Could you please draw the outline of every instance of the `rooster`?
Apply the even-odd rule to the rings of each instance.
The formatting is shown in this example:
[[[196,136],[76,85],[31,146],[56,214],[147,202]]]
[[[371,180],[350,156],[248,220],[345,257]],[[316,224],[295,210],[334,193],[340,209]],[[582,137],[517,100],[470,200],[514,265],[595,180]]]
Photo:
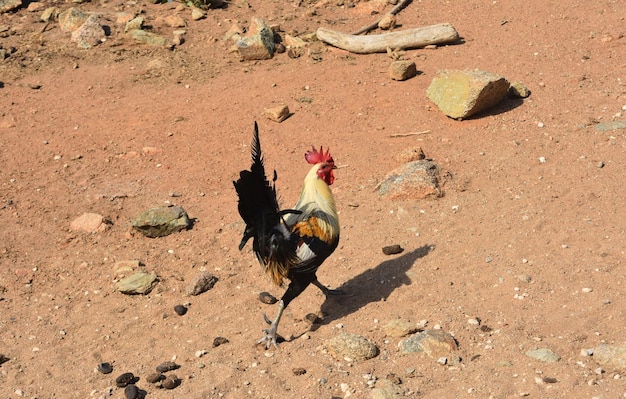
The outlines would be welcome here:
[[[285,278],[291,281],[278,304],[277,316],[272,320],[263,315],[269,327],[263,331],[265,335],[256,344],[265,344],[267,350],[271,345],[277,346],[277,330],[283,312],[290,302],[301,294],[311,283],[317,287],[326,295],[341,293],[338,291],[329,289],[319,282],[316,276],[317,269],[337,247],[339,240],[340,227],[334,199],[329,186],[333,184],[335,164],[328,149],[324,152],[322,146],[318,152],[314,147],[305,153],[305,159],[312,167],[304,179],[304,183],[300,197],[293,209],[281,210],[278,203],[275,185],[278,176],[274,170],[272,183],[266,177],[257,124],[255,121],[253,138],[251,147],[252,163],[250,170],[241,170],[239,179],[233,183],[239,199],[238,210],[246,226],[238,250],[243,249],[249,239],[253,239],[252,249],[265,272],[277,286],[282,286]]]

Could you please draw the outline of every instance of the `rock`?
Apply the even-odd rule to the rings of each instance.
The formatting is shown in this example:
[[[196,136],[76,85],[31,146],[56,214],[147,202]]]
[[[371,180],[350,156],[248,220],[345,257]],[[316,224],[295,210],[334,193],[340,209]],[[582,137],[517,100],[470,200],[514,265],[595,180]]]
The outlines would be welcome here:
[[[626,373],[626,342],[621,344],[599,344],[593,351],[593,357],[601,366],[612,369],[621,373]]]
[[[379,350],[377,346],[364,337],[356,334],[343,333],[338,336],[329,340],[327,344],[328,350],[331,355],[337,359],[342,361],[346,358],[357,361],[362,360],[367,360],[377,356],[379,354]]]
[[[187,214],[183,208],[178,206],[161,206],[163,207],[153,208],[148,210],[135,217],[131,223],[133,228],[148,237],[153,238],[166,236],[175,232],[187,229],[192,225]]]
[[[63,32],[72,32],[77,29],[86,22],[89,16],[85,13],[73,7],[72,7],[61,13],[58,16],[58,18],[60,27]]]
[[[126,22],[125,25],[124,31],[125,33],[130,32],[134,30],[141,30],[143,26],[144,21],[144,17],[138,16]]]
[[[113,368],[111,364],[107,362],[102,362],[97,365],[97,369],[100,373],[105,374],[110,374],[113,370]]]
[[[122,260],[114,263],[113,268],[113,270],[117,275],[129,273],[135,270],[140,266],[141,262],[138,260]]]
[[[278,299],[269,293],[267,292],[261,292],[258,297],[261,302],[267,304],[274,304],[278,302]]]
[[[139,294],[148,294],[154,287],[157,284],[158,280],[156,273],[139,272],[120,280],[117,284],[117,290],[122,293],[130,295]]]
[[[519,82],[512,82],[508,90],[508,94],[510,97],[517,98],[525,98],[529,97],[531,93],[530,91],[523,83]]]
[[[440,187],[439,178],[439,168],[432,162],[428,160],[419,160],[407,163],[388,173],[379,188],[379,194],[384,198],[392,200],[397,199],[423,199],[429,197],[439,197],[443,196],[443,191]]]
[[[391,381],[386,379],[376,381],[375,388],[371,391],[370,395],[370,399],[393,399],[400,398],[404,397],[404,393],[401,387]]]
[[[540,349],[535,349],[527,351],[526,356],[545,362],[555,362],[560,360],[560,356],[550,350],[546,348],[538,348]]]
[[[136,29],[129,31],[129,34],[132,39],[138,42],[154,46],[165,46],[169,43],[167,39],[154,33],[145,31],[140,29]]]
[[[267,23],[260,18],[254,17],[247,36],[239,38],[236,44],[236,48],[242,61],[257,60],[263,60],[272,58],[275,51],[274,33]]]
[[[394,28],[396,24],[396,19],[395,15],[388,13],[387,13],[380,19],[378,23],[378,27],[383,30],[389,30]]]
[[[403,81],[411,78],[417,75],[417,71],[415,62],[406,60],[399,60],[391,63],[388,70],[391,79],[399,81]]]
[[[166,378],[165,377],[162,373],[151,373],[146,377],[146,381],[149,383],[155,384],[156,383]]]
[[[40,17],[40,21],[47,22],[57,20],[59,15],[60,11],[57,7],[47,7],[42,13]]]
[[[206,16],[206,11],[196,7],[193,7],[191,11],[191,14],[192,20],[197,21],[205,18]]]
[[[127,372],[118,376],[115,381],[116,381],[116,386],[121,388],[133,383],[135,381],[135,377],[133,373],[129,372]]]
[[[186,292],[187,295],[197,296],[213,288],[218,279],[217,277],[207,272],[202,272],[194,278],[187,287]]]
[[[442,357],[451,358],[455,358],[454,352],[458,350],[458,344],[452,335],[442,330],[426,330],[402,340],[398,345],[403,353],[412,353],[423,352],[433,359],[438,359]]]
[[[174,310],[177,315],[182,316],[186,314],[188,310],[189,309],[185,306],[181,304],[174,306]]]
[[[81,26],[72,32],[71,37],[71,41],[77,43],[78,47],[81,48],[88,49],[101,43],[106,37],[105,31],[99,22],[99,16],[96,14],[91,14]]]
[[[91,233],[104,231],[107,227],[107,224],[103,216],[95,213],[83,213],[82,215],[75,219],[70,223],[70,229],[76,231],[83,231]]]
[[[292,372],[294,376],[298,376],[306,374],[306,369],[298,367],[294,368],[292,368]]]
[[[288,106],[284,105],[280,105],[272,108],[265,109],[264,114],[267,118],[271,120],[279,123],[283,121],[289,117],[290,113]]]
[[[173,389],[180,385],[181,381],[176,375],[173,374],[168,376],[162,381],[162,384],[163,388],[168,389]]]
[[[396,244],[393,245],[382,247],[382,250],[383,254],[387,255],[391,255],[398,254],[404,251],[404,250],[400,245]]]
[[[124,394],[126,399],[137,399],[139,396],[139,391],[138,387],[134,384],[130,384],[125,387]]]
[[[166,361],[156,366],[156,371],[160,373],[164,373],[170,371],[180,368],[180,365],[179,365],[174,362],[170,361]]]
[[[22,0],[0,0],[0,13],[5,13],[19,8],[22,7]]]
[[[224,344],[229,343],[229,341],[227,338],[223,337],[217,337],[215,338],[214,338],[212,346],[214,348]]]
[[[186,22],[181,16],[177,15],[169,15],[163,18],[164,23],[173,28],[182,28],[187,26]]]
[[[403,337],[415,333],[424,327],[423,324],[412,323],[406,320],[402,319],[391,319],[383,328],[385,334],[390,337]]]
[[[608,131],[615,130],[626,129],[626,121],[609,121],[607,122],[599,123],[595,125],[595,129],[599,131]]]
[[[414,148],[406,148],[400,153],[396,156],[396,160],[401,163],[406,163],[425,159],[426,157],[421,147]]]
[[[306,46],[307,42],[301,38],[286,34],[284,38],[284,45],[290,48],[301,48]]]
[[[509,82],[503,77],[487,72],[479,70],[441,70],[436,75],[427,89],[427,97],[446,115],[452,118],[459,119],[465,118],[492,107],[502,100],[509,88]]]

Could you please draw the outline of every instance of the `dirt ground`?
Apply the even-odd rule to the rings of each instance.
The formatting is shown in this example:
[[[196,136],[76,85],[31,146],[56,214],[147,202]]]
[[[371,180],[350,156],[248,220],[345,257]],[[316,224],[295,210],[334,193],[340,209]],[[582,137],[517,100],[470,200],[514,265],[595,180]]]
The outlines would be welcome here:
[[[310,54],[291,59],[284,52],[267,61],[241,62],[221,38],[235,21],[246,27],[255,15],[291,34],[310,33],[322,25],[348,33],[376,20],[365,3],[264,0],[234,1],[194,22],[187,7],[177,12],[187,20],[185,42],[171,50],[133,43],[114,22],[118,11],[142,14],[154,31],[170,38],[173,31],[158,18],[176,13],[180,4],[109,0],[74,5],[82,10],[98,12],[113,23],[107,42],[84,51],[53,23],[44,28],[39,11],[22,9],[0,14],[1,44],[10,54],[0,65],[0,353],[9,359],[0,365],[0,398],[123,398],[125,393],[113,381],[122,372],[134,372],[146,398],[366,398],[372,393],[368,381],[396,374],[404,398],[617,398],[626,396],[625,376],[581,355],[581,349],[625,341],[626,221],[625,210],[626,130],[597,130],[597,123],[626,119],[626,22],[622,0],[414,1],[398,15],[398,30],[446,22],[453,24],[463,38],[456,45],[406,51],[405,58],[416,62],[420,75],[403,82],[391,81],[386,70],[392,60],[387,54],[356,55],[317,43]],[[350,295],[330,300],[311,287],[288,307],[278,331],[287,341],[267,351],[254,344],[262,335],[264,311],[273,317],[276,307],[259,302],[257,295],[266,290],[279,297],[284,292],[264,278],[249,246],[240,253],[237,248],[242,230],[232,182],[248,164],[253,121],[258,120],[268,168],[278,171],[278,190],[285,207],[295,204],[307,166],[302,154],[312,145],[327,145],[339,167],[333,188],[341,219],[341,245],[317,272],[322,283],[346,290]],[[533,93],[523,101],[506,100],[492,111],[462,122],[446,118],[424,94],[435,73],[443,68],[482,69],[525,84]],[[375,187],[399,163],[398,154],[418,146],[449,174],[443,198],[392,202],[380,198]],[[394,318],[437,325],[457,338],[461,364],[444,366],[422,354],[401,355],[397,338],[385,336],[383,326]],[[130,219],[145,209],[169,203],[183,206],[196,222],[191,230],[152,240],[131,232]],[[159,276],[159,285],[147,296],[127,296],[115,291],[114,262],[135,259]],[[363,335],[380,346],[380,356],[364,362],[338,361],[325,352],[325,342],[344,331]],[[173,390],[159,389],[145,380],[160,362],[175,359],[181,384]],[[112,222],[107,230],[93,234],[70,231],[70,222],[85,212],[99,213]],[[185,286],[203,269],[220,277],[213,290],[196,297],[185,296]],[[264,109],[286,103],[294,115],[280,124],[265,119]],[[525,356],[532,348],[549,348],[562,358],[549,364]],[[387,257],[380,248],[399,243],[406,251]],[[112,362],[115,371],[107,376],[95,370],[99,362]],[[304,316],[320,312],[323,321],[312,330]],[[190,305],[184,317],[172,311],[176,304]],[[230,341],[213,349],[213,340],[220,335]],[[391,135],[429,130],[425,135],[401,137]],[[65,9],[73,4],[44,2]]]

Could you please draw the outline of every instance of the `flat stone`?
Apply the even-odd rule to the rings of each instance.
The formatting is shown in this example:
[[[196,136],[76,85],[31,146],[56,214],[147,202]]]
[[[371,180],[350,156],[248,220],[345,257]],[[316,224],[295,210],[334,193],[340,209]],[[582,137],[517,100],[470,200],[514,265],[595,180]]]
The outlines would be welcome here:
[[[364,337],[356,334],[343,333],[338,336],[333,338],[328,341],[327,345],[329,353],[338,360],[344,361],[348,358],[355,361],[366,360],[373,358],[379,354],[379,350],[376,345]]]
[[[626,342],[621,344],[599,344],[593,351],[593,358],[603,367],[622,373],[626,373]]]
[[[458,344],[452,335],[442,330],[426,330],[402,340],[398,345],[403,353],[416,353],[423,352],[433,359],[438,359],[442,357],[451,358],[457,357],[453,353],[458,350]]]
[[[626,121],[611,121],[607,122],[599,123],[595,125],[595,129],[599,131],[609,131],[613,130],[626,129]]]
[[[439,177],[439,168],[432,162],[424,159],[407,163],[389,172],[379,187],[379,193],[383,198],[392,200],[399,199],[423,199],[429,197],[439,197],[443,196],[443,191],[440,186]]]
[[[403,81],[411,78],[417,75],[417,71],[415,62],[406,60],[399,60],[391,63],[388,70],[391,79],[399,81]]]
[[[408,335],[413,334],[423,328],[422,324],[413,323],[403,319],[391,319],[383,328],[385,334],[390,337],[403,337]]]
[[[148,294],[154,287],[157,284],[158,280],[156,273],[138,272],[123,279],[117,282],[117,290],[122,293],[130,295],[141,294]]]
[[[530,350],[526,352],[526,356],[545,362],[555,362],[560,360],[560,356],[550,350],[546,348],[540,348],[536,349]]]
[[[182,230],[187,229],[191,226],[191,222],[183,208],[178,206],[162,206],[164,207],[153,208],[146,211],[135,217],[131,222],[133,228],[146,236],[151,238],[162,237]]]
[[[447,116],[457,119],[463,119],[492,107],[502,100],[509,88],[509,82],[503,77],[487,72],[479,70],[440,70],[433,79],[426,92],[429,99]]]
[[[76,231],[83,231],[91,233],[96,232],[100,232],[106,230],[107,225],[103,216],[95,213],[83,213],[82,215],[75,219],[70,223],[70,229]]]
[[[135,29],[128,32],[131,38],[138,42],[154,46],[165,46],[168,44],[168,40],[161,36],[154,33],[145,31],[140,29]]]

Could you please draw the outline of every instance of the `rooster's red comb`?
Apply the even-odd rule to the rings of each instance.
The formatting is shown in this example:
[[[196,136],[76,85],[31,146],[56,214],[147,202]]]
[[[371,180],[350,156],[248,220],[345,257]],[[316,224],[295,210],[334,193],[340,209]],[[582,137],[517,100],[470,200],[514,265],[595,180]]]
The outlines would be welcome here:
[[[328,148],[325,153],[321,145],[319,151],[314,147],[310,150],[305,153],[305,158],[309,164],[315,164],[324,162],[334,164],[334,160],[330,154]]]

